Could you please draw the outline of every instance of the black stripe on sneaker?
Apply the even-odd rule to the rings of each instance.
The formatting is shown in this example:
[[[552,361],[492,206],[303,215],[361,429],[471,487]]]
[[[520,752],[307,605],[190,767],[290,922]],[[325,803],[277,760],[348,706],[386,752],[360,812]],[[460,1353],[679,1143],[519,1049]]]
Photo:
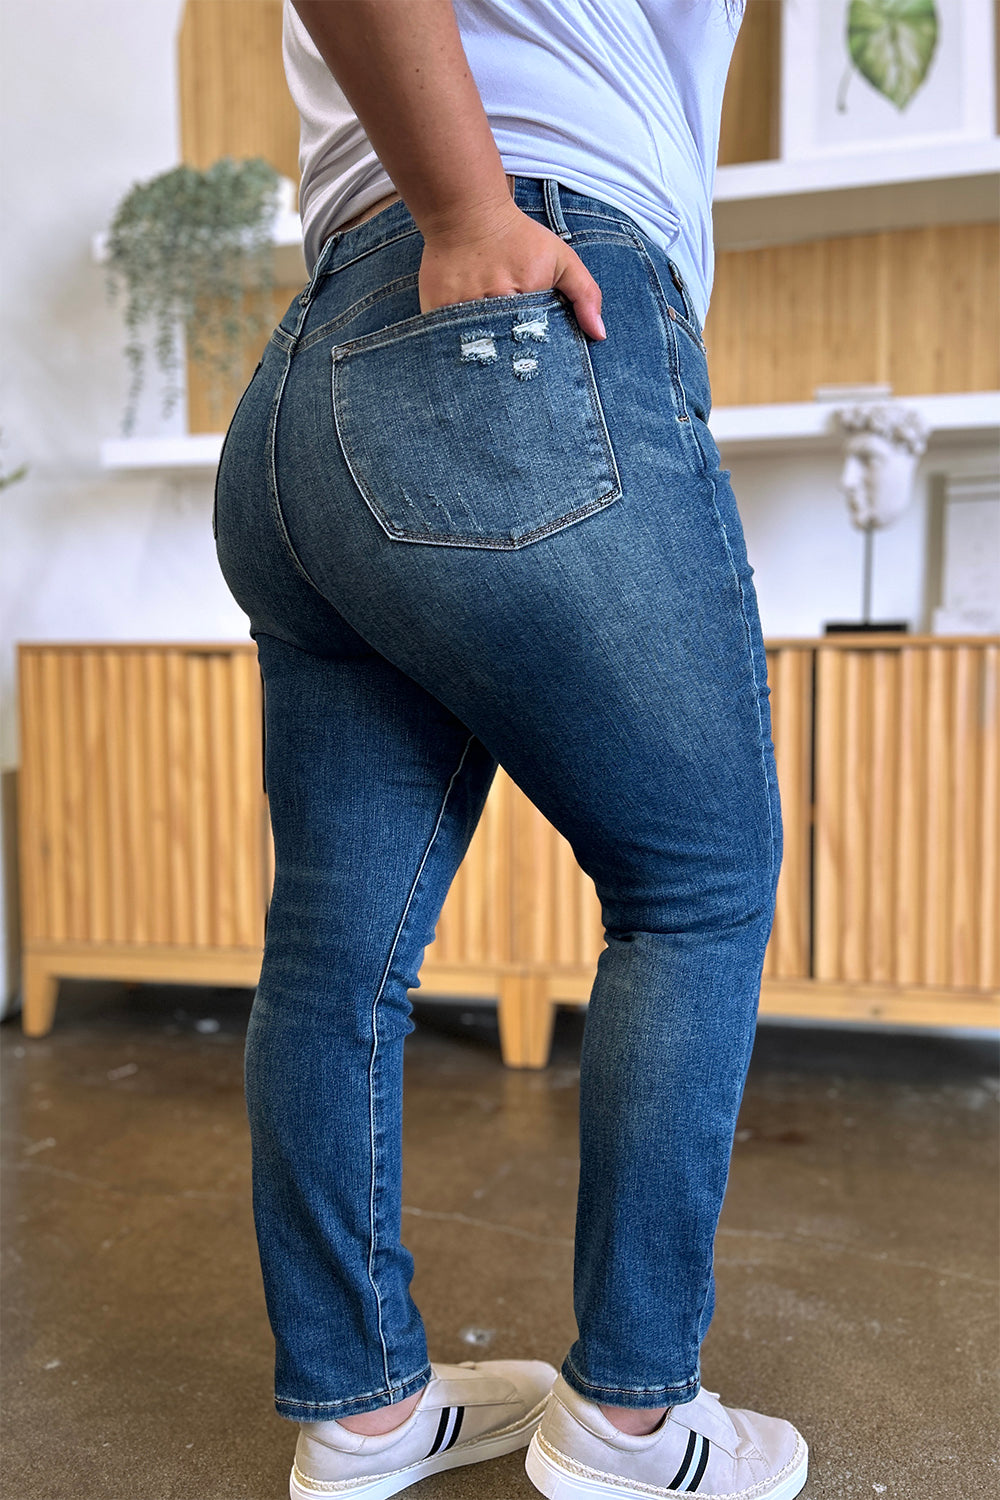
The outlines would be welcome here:
[[[688,1492],[696,1492],[707,1467],[710,1450],[710,1441],[702,1435],[702,1451],[697,1466],[690,1482],[687,1486]]]
[[[459,1436],[465,1412],[465,1407],[458,1407],[453,1431],[451,1436],[447,1443],[444,1452],[454,1446]]]
[[[439,1450],[444,1440],[452,1410],[449,1406],[442,1409],[437,1431],[434,1442],[427,1456],[428,1458],[435,1455]]]
[[[688,1442],[684,1457],[678,1470],[674,1477],[667,1486],[668,1489],[677,1489],[688,1472],[690,1464],[695,1448],[697,1434],[690,1430]]]

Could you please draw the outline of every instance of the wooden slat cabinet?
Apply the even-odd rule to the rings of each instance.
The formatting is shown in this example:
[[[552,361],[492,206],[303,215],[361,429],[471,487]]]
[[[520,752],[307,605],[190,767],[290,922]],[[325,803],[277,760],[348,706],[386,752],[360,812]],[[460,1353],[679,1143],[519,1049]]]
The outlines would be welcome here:
[[[782,797],[785,852],[762,994],[764,1013],[940,1025],[996,1025],[1000,1017],[1000,638],[888,637],[771,641],[768,652],[774,737]],[[52,1024],[59,977],[74,976],[253,986],[258,978],[272,857],[262,779],[259,675],[252,645],[44,645],[20,647],[22,762],[19,787],[25,1032],[41,1036]],[[420,977],[425,993],[497,997],[504,1058],[514,1066],[544,1066],[556,1004],[585,1004],[603,939],[597,898],[565,842],[501,771],[445,907]]]
[[[24,1031],[43,1035],[52,1024],[59,977],[94,977],[253,986],[259,974],[268,873],[266,806],[262,789],[260,673],[253,645],[22,645],[18,653],[22,749],[19,796]]]
[[[773,641],[768,646],[773,735],[782,801],[784,855],[761,995],[762,1014],[915,1025],[996,1027],[1000,1015],[1000,639],[888,635]],[[563,839],[501,774],[495,793],[508,823],[502,866],[511,885],[503,897],[511,925],[500,1020],[505,1059],[514,1065],[541,1066],[547,1059],[556,1004],[586,1003],[603,939],[597,897]],[[430,992],[496,993],[500,983],[476,960],[462,962],[452,926],[457,910],[486,910],[490,892],[481,884],[498,866],[476,862],[475,840],[441,917],[440,940],[428,953],[421,981]]]

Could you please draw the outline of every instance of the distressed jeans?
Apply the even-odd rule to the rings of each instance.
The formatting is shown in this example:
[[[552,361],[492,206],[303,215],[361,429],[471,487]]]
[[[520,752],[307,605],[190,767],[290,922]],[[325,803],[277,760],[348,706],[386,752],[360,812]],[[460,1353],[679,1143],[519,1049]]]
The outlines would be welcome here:
[[[621,210],[545,179],[516,178],[516,204],[572,244],[602,288],[607,341],[588,341],[563,296],[551,289],[419,310],[420,233],[402,201],[327,240],[311,279],[274,332],[228,430],[217,481],[214,525],[222,573],[250,621],[264,679],[267,784],[277,860],[261,977],[250,1019],[245,1060],[255,1219],[268,1310],[276,1341],[276,1407],[299,1421],[363,1412],[418,1391],[430,1376],[424,1328],[409,1291],[413,1261],[401,1242],[401,1079],[411,989],[499,763],[567,840],[597,889],[606,932],[586,1019],[581,1068],[580,1177],[573,1290],[578,1334],[562,1365],[566,1380],[589,1399],[640,1408],[685,1402],[698,1394],[700,1348],[713,1308],[713,1245],[751,1046],[782,845],[764,650],[736,501],[707,424],[710,390],[702,332],[678,268]]]

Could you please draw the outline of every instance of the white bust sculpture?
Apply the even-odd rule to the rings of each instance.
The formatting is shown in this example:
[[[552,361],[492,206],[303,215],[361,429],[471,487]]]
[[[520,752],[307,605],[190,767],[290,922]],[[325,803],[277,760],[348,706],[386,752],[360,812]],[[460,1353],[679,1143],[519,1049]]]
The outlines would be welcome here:
[[[875,404],[843,407],[836,414],[843,431],[849,433],[840,486],[847,500],[852,524],[865,532],[885,527],[897,520],[909,504],[917,461],[926,448],[927,430],[918,412],[898,405]]]

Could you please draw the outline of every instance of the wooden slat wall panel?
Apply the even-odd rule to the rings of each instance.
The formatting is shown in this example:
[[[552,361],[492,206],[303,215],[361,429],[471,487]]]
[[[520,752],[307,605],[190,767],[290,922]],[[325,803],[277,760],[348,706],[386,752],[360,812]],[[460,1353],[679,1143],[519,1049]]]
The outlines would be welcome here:
[[[129,873],[128,889],[132,906],[129,928],[134,942],[147,943],[151,941],[151,910],[148,855],[149,797],[148,775],[149,755],[149,727],[145,701],[142,656],[130,653],[121,658],[124,744],[125,868]]]
[[[65,857],[64,872],[66,900],[66,925],[68,933],[74,934],[86,929],[85,865],[83,836],[85,812],[85,763],[83,755],[84,734],[79,659],[75,656],[62,656],[58,663],[58,686],[62,716],[61,735],[63,750],[62,809]]]
[[[980,843],[979,880],[976,905],[979,941],[977,946],[975,984],[985,988],[991,983],[991,977],[1000,974],[1000,646],[994,645],[983,651],[978,718],[981,748],[980,776],[981,780],[979,836]],[[998,45],[1000,45],[1000,24],[998,24]]]
[[[515,913],[513,955],[518,963],[530,966],[593,967],[603,946],[603,926],[598,899],[592,881],[580,868],[569,844],[521,793],[517,791],[513,826],[515,885]]]
[[[225,155],[239,159],[260,155],[285,176],[298,181],[299,118],[286,87],[281,54],[281,0],[186,0],[178,47],[182,160],[203,169]],[[241,369],[229,390],[217,389],[218,382],[209,382],[201,366],[187,362],[188,430],[193,433],[224,430],[251,375],[270,330],[248,338]],[[278,287],[273,294],[270,319],[272,326],[280,321],[292,296],[289,289]]]
[[[896,231],[879,237],[879,255],[884,258],[885,309],[890,333],[882,378],[891,383],[896,394],[996,389],[1000,384],[1000,229],[995,222],[978,225],[946,225]]]
[[[739,29],[727,78],[721,120],[719,163],[723,165],[776,158],[779,153],[779,121],[781,5],[769,0],[749,0]]]
[[[870,887],[868,899],[869,926],[862,962],[866,977],[873,982],[892,982],[894,975],[893,943],[879,941],[879,934],[893,932],[897,870],[892,855],[898,818],[899,674],[899,653],[879,651],[871,654],[869,690],[866,695],[870,724],[870,803],[867,814],[870,842]]]
[[[1000,238],[995,223],[974,223],[854,235],[718,253],[711,305],[705,328],[715,406],[811,400],[816,386],[825,383],[889,381],[897,395],[992,390],[1000,386]]]
[[[167,664],[163,653],[143,653],[143,681],[149,730],[150,760],[149,765],[147,863],[149,875],[151,942],[165,944],[171,940],[170,812],[169,756],[167,750],[166,714],[167,694]]]
[[[101,688],[100,657],[92,651],[82,651],[80,657],[83,685],[83,722],[85,763],[88,768],[89,792],[85,808],[84,840],[88,902],[87,927],[97,942],[109,941],[110,933],[110,902],[106,874],[108,866],[108,810],[106,746]]]
[[[511,803],[517,791],[502,771],[498,773],[475,834],[447,898],[429,954],[431,964],[476,965],[504,964],[511,962],[511,900],[510,851]]]
[[[908,650],[900,657],[899,670],[898,818],[893,854],[897,877],[894,894],[893,921],[895,936],[895,970],[902,984],[917,984],[921,970],[918,960],[921,898],[924,872],[922,862],[922,786],[924,782],[927,744],[923,727],[926,716],[926,652]]]
[[[45,723],[40,662],[21,653],[18,665],[18,704],[21,765],[18,775],[18,834],[20,914],[23,933],[40,930],[50,919],[45,878],[44,860],[50,854],[43,841],[47,839],[48,818],[44,798],[45,787],[40,777],[26,773],[25,767],[40,764],[45,754]],[[31,829],[39,830],[35,848],[30,855],[25,850],[25,832]]]
[[[203,169],[227,154],[236,158],[261,156],[285,176],[298,180],[299,118],[286,87],[281,54],[282,0],[186,0],[179,38],[181,150],[185,162]]]
[[[768,652],[768,673],[772,727],[782,812],[783,856],[778,886],[774,924],[765,960],[765,976],[772,978],[800,978],[809,974],[812,835],[811,784],[812,764],[812,690],[813,650],[808,646],[779,648]]]
[[[951,880],[951,842],[948,838],[952,774],[950,736],[948,732],[951,718],[951,652],[936,648],[927,652],[926,776],[922,787],[923,815],[917,824],[926,837],[919,855],[925,874],[920,913],[921,929],[919,982],[943,982],[946,971]]]
[[[70,936],[66,905],[65,836],[65,733],[62,702],[59,689],[60,663],[58,656],[49,655],[42,661],[42,711],[46,725],[51,726],[46,752],[51,768],[50,774],[43,784],[43,793],[47,839],[48,866],[45,881],[51,933],[55,939],[64,939]]]
[[[997,742],[997,645],[951,644],[945,642],[880,649],[820,649],[817,654],[815,933],[814,977],[820,980],[987,989],[1000,985],[998,882],[997,866],[1000,831]]]
[[[24,751],[22,771],[24,930],[27,942],[130,945],[170,944],[200,948],[252,947],[262,942],[263,912],[259,690],[255,655],[245,650],[205,652],[182,647],[51,647],[23,647],[20,654]]]
[[[255,653],[246,653],[232,659],[232,669],[228,675],[228,692],[233,738],[231,797],[232,880],[230,900],[232,915],[232,941],[242,948],[261,941],[261,914],[265,909],[272,880],[266,867],[268,853],[265,832],[270,833],[262,793],[261,733],[260,724],[261,702],[260,675]]]
[[[190,704],[188,700],[185,658],[176,653],[167,653],[165,720],[167,737],[168,813],[168,860],[170,887],[170,919],[169,942],[190,946],[194,940],[193,925],[190,918],[191,864],[191,849],[189,836],[188,765]]]

